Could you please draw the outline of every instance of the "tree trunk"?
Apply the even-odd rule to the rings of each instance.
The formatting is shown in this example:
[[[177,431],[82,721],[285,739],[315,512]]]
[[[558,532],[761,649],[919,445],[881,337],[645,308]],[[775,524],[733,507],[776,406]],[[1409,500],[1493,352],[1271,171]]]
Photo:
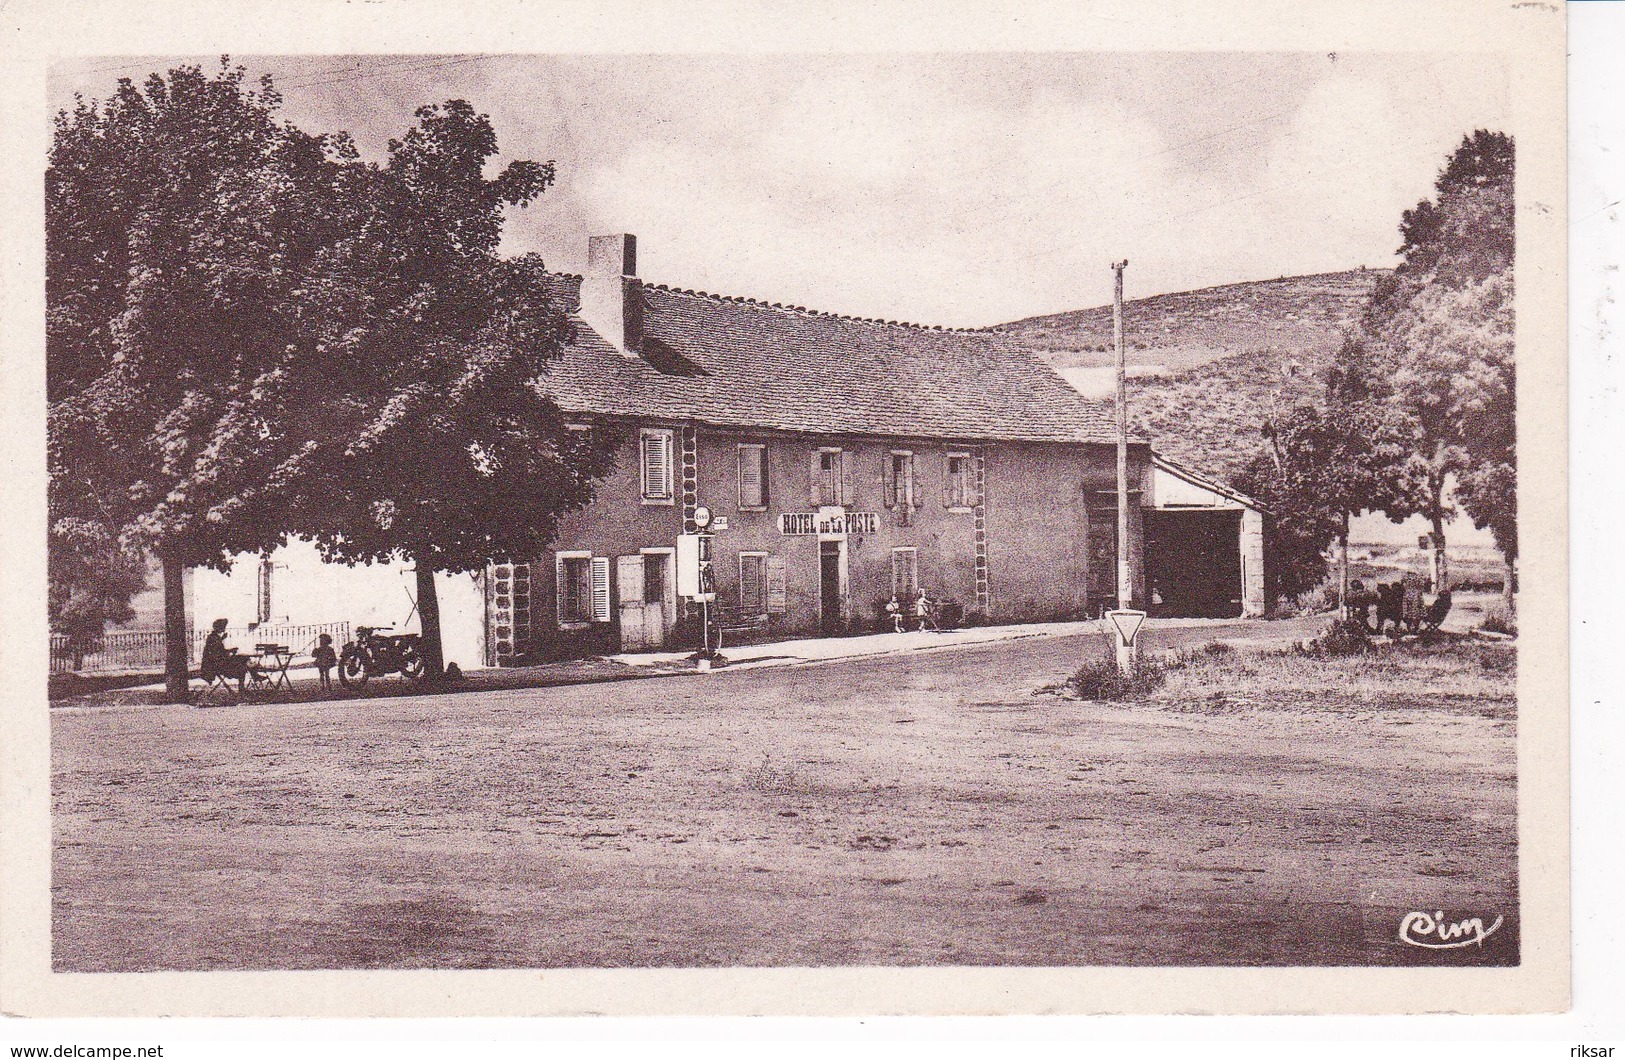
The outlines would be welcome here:
[[[1515,615],[1515,580],[1516,576],[1515,563],[1507,553],[1503,550],[1503,588],[1502,593],[1503,603],[1509,615]]]
[[[425,675],[430,678],[438,678],[444,673],[444,660],[439,610],[433,567],[419,557],[416,562],[417,602],[422,634],[422,647],[425,664]]]
[[[184,589],[185,566],[174,553],[162,553],[161,558],[163,573],[165,646],[165,702],[182,703],[189,701],[190,636],[185,608]]]
[[[1349,587],[1349,566],[1348,545],[1350,518],[1346,509],[1342,514],[1342,521],[1339,539],[1339,617],[1346,621],[1349,617],[1348,599]]]
[[[1430,591],[1436,594],[1444,590],[1448,584],[1447,558],[1443,519],[1437,507],[1431,517],[1432,533],[1431,538],[1432,554]]]

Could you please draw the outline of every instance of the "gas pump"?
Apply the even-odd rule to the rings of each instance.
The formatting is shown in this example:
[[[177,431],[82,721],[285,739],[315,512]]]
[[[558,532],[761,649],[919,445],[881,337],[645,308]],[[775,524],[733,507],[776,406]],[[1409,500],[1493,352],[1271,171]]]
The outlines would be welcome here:
[[[712,565],[713,515],[707,507],[701,506],[694,511],[694,522],[697,533],[679,535],[676,551],[678,594],[700,604],[702,615],[699,660],[702,668],[706,669],[716,653],[710,643],[710,605],[715,601],[715,585]]]

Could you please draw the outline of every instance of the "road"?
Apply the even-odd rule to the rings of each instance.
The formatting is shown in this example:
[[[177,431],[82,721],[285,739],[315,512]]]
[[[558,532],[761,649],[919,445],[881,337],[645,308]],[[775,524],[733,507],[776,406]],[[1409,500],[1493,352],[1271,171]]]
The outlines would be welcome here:
[[[1459,695],[1365,703],[1356,695],[1253,707],[1233,702],[1090,704],[1033,694],[1105,646],[1098,636],[1015,641],[907,656],[599,685],[337,703],[62,713],[53,716],[55,966],[59,970],[781,965],[1414,963],[1436,955],[1395,943],[1398,920],[1411,908],[1516,913],[1514,723],[1505,704],[1484,710]],[[1460,958],[1509,960],[1505,947]]]

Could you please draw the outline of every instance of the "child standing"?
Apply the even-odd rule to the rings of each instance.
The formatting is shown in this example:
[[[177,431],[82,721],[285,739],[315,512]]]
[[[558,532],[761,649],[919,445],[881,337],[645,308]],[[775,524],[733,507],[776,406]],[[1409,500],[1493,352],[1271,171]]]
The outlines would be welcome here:
[[[337,663],[337,656],[332,644],[332,636],[324,633],[319,636],[319,644],[313,653],[313,660],[319,672],[320,686],[322,690],[331,690],[331,672]]]

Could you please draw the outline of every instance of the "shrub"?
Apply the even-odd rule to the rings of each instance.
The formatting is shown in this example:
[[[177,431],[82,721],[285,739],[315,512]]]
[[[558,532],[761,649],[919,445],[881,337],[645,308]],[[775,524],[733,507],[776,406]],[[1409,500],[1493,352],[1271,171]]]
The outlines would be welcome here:
[[[1497,607],[1487,612],[1479,625],[1478,629],[1489,632],[1516,636],[1517,628],[1515,619],[1502,608]]]
[[[1368,631],[1358,620],[1338,620],[1324,633],[1314,639],[1303,649],[1306,654],[1318,656],[1344,656],[1360,654],[1371,650]]]
[[[1334,610],[1338,607],[1338,590],[1336,586],[1328,584],[1321,584],[1298,598],[1298,610],[1300,614],[1308,615],[1325,613]]]
[[[1202,650],[1207,656],[1222,656],[1232,654],[1234,650],[1233,646],[1226,642],[1214,641],[1205,645]]]
[[[1107,659],[1086,663],[1065,682],[1066,689],[1081,699],[1107,701],[1114,701],[1147,694],[1159,688],[1165,681],[1167,667],[1159,662],[1142,660],[1127,674],[1120,672],[1114,660]]]

